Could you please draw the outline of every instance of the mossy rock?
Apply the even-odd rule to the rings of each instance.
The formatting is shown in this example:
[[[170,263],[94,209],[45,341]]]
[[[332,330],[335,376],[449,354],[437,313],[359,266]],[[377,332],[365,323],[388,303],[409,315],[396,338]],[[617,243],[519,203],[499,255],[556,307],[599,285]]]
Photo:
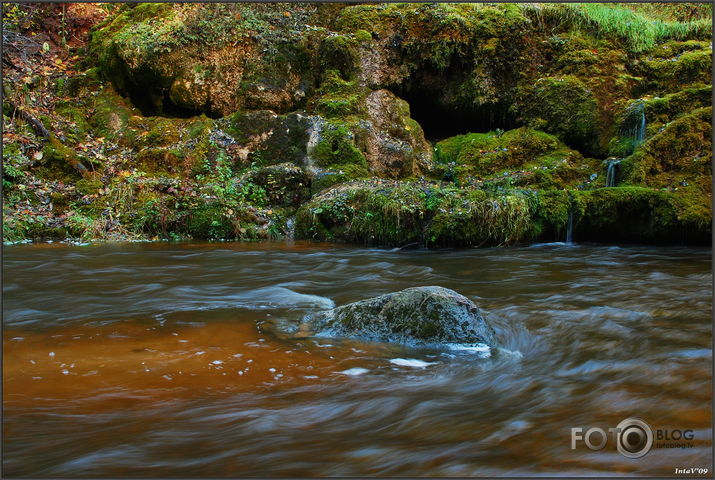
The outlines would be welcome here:
[[[710,46],[701,45],[705,48],[698,50],[689,50],[678,53],[669,58],[646,58],[636,65],[635,73],[647,79],[635,92],[638,96],[644,93],[650,93],[662,95],[685,87],[706,86],[712,84],[712,50]]]
[[[656,187],[677,187],[679,182],[688,181],[693,182],[699,179],[711,179],[712,157],[712,123],[712,107],[698,109],[665,125],[662,130],[650,138],[622,163],[624,180],[631,183],[643,184]]]
[[[265,109],[287,112],[299,106],[313,83],[311,62],[300,37],[316,10],[315,5],[298,5],[282,10],[247,4],[217,4],[210,8],[200,5],[177,5],[160,4],[138,6],[121,10],[93,32],[90,42],[90,49],[105,77],[111,80],[119,91],[130,96],[135,104],[147,115],[207,113],[213,116],[225,116],[242,108]]]
[[[238,112],[217,122],[217,126],[227,133],[236,142],[227,147],[229,154],[233,157],[235,164],[247,166],[252,163],[261,166],[289,163],[305,166],[310,126],[312,121],[310,117],[300,112],[296,112],[285,115],[280,115],[267,110],[255,110]]]
[[[695,221],[691,218],[685,219],[680,214],[682,202],[672,193],[637,187],[615,187],[595,190],[587,192],[578,192],[575,196],[575,200],[580,207],[580,213],[575,223],[573,237],[575,241],[594,241],[652,243],[675,243],[698,244],[710,242],[710,224],[705,225],[705,221]]]
[[[179,149],[155,148],[144,148],[137,153],[136,158],[136,162],[141,171],[145,172],[152,175],[161,174],[178,174],[184,170],[183,157],[183,152]]]
[[[310,315],[305,319],[298,332],[298,336],[305,336],[305,332],[314,332],[322,336],[357,338],[365,340],[412,344],[481,344],[488,348],[496,346],[494,329],[484,320],[476,304],[458,293],[442,287],[416,287],[345,305],[331,310]]]
[[[285,163],[266,167],[247,173],[242,180],[242,183],[247,182],[263,187],[267,194],[268,204],[274,206],[288,206],[297,207],[310,197],[310,179],[302,169],[293,164]]]
[[[132,145],[134,140],[139,132],[127,130],[130,118],[140,113],[139,111],[135,109],[123,98],[119,95],[113,87],[109,86],[102,89],[94,99],[93,104],[93,112],[88,120],[93,133],[109,140],[118,140],[125,145]]]
[[[334,240],[371,245],[402,246],[413,243],[430,246],[507,245],[531,239],[534,235],[531,223],[531,202],[527,196],[515,192],[493,197],[483,191],[415,182],[388,182],[373,179],[338,185],[316,196],[298,210],[296,217],[296,237],[318,240]]]
[[[599,136],[596,100],[592,91],[577,77],[570,75],[555,77],[544,77],[539,79],[530,87],[524,89],[515,107],[524,122],[537,122],[541,120],[546,121],[540,126],[547,132],[556,135],[570,146],[588,154],[597,154],[601,149],[598,140]]]
[[[531,215],[532,211],[529,197],[517,192],[513,192],[496,196],[492,196],[481,190],[464,190],[447,193],[436,208],[433,216],[427,226],[425,234],[428,245],[443,246],[505,246],[532,240],[536,235]]]
[[[103,183],[99,179],[93,178],[88,178],[79,180],[75,184],[76,190],[83,195],[93,195],[98,193],[99,189],[103,187]]]

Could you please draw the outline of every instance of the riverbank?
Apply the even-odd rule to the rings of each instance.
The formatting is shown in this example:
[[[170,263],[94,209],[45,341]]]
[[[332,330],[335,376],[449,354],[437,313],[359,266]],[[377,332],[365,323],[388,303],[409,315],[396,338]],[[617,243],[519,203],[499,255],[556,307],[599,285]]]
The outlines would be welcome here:
[[[6,12],[4,41],[3,240],[8,243],[29,240],[254,240],[296,238],[384,246],[487,246],[559,241],[707,245],[712,241],[711,12],[707,5],[672,5],[656,11],[647,5],[294,5],[184,5],[140,4],[90,10],[64,9],[62,19],[73,29],[64,45],[55,24],[25,5]]]

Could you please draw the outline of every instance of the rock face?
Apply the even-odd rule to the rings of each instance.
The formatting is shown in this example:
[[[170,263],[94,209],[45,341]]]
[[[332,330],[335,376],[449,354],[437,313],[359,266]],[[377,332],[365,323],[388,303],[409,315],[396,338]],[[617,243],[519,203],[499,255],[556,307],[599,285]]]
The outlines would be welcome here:
[[[411,288],[370,299],[360,301],[306,317],[306,321],[301,327],[301,332],[309,331],[328,336],[361,338],[378,341],[385,341],[401,343],[482,343],[495,347],[494,331],[480,314],[479,309],[472,301],[452,290],[437,286]]]

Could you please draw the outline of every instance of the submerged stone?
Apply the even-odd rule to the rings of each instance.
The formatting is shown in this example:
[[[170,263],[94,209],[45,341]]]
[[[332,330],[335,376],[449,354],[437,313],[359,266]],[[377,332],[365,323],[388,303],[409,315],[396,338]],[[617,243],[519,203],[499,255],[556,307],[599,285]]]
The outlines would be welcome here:
[[[495,346],[495,335],[492,328],[481,315],[478,307],[474,302],[452,290],[438,286],[416,287],[349,304],[330,310],[307,316],[298,333],[304,335],[309,332],[324,336],[361,338],[366,340],[421,344],[430,343],[482,343],[491,347]]]

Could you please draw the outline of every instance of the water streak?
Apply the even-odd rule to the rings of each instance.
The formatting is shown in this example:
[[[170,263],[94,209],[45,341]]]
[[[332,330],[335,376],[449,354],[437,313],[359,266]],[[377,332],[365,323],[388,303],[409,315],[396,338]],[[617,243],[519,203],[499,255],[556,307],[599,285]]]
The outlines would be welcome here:
[[[607,166],[606,187],[616,187],[618,180],[618,172],[620,168],[621,159],[608,159],[607,162]]]

